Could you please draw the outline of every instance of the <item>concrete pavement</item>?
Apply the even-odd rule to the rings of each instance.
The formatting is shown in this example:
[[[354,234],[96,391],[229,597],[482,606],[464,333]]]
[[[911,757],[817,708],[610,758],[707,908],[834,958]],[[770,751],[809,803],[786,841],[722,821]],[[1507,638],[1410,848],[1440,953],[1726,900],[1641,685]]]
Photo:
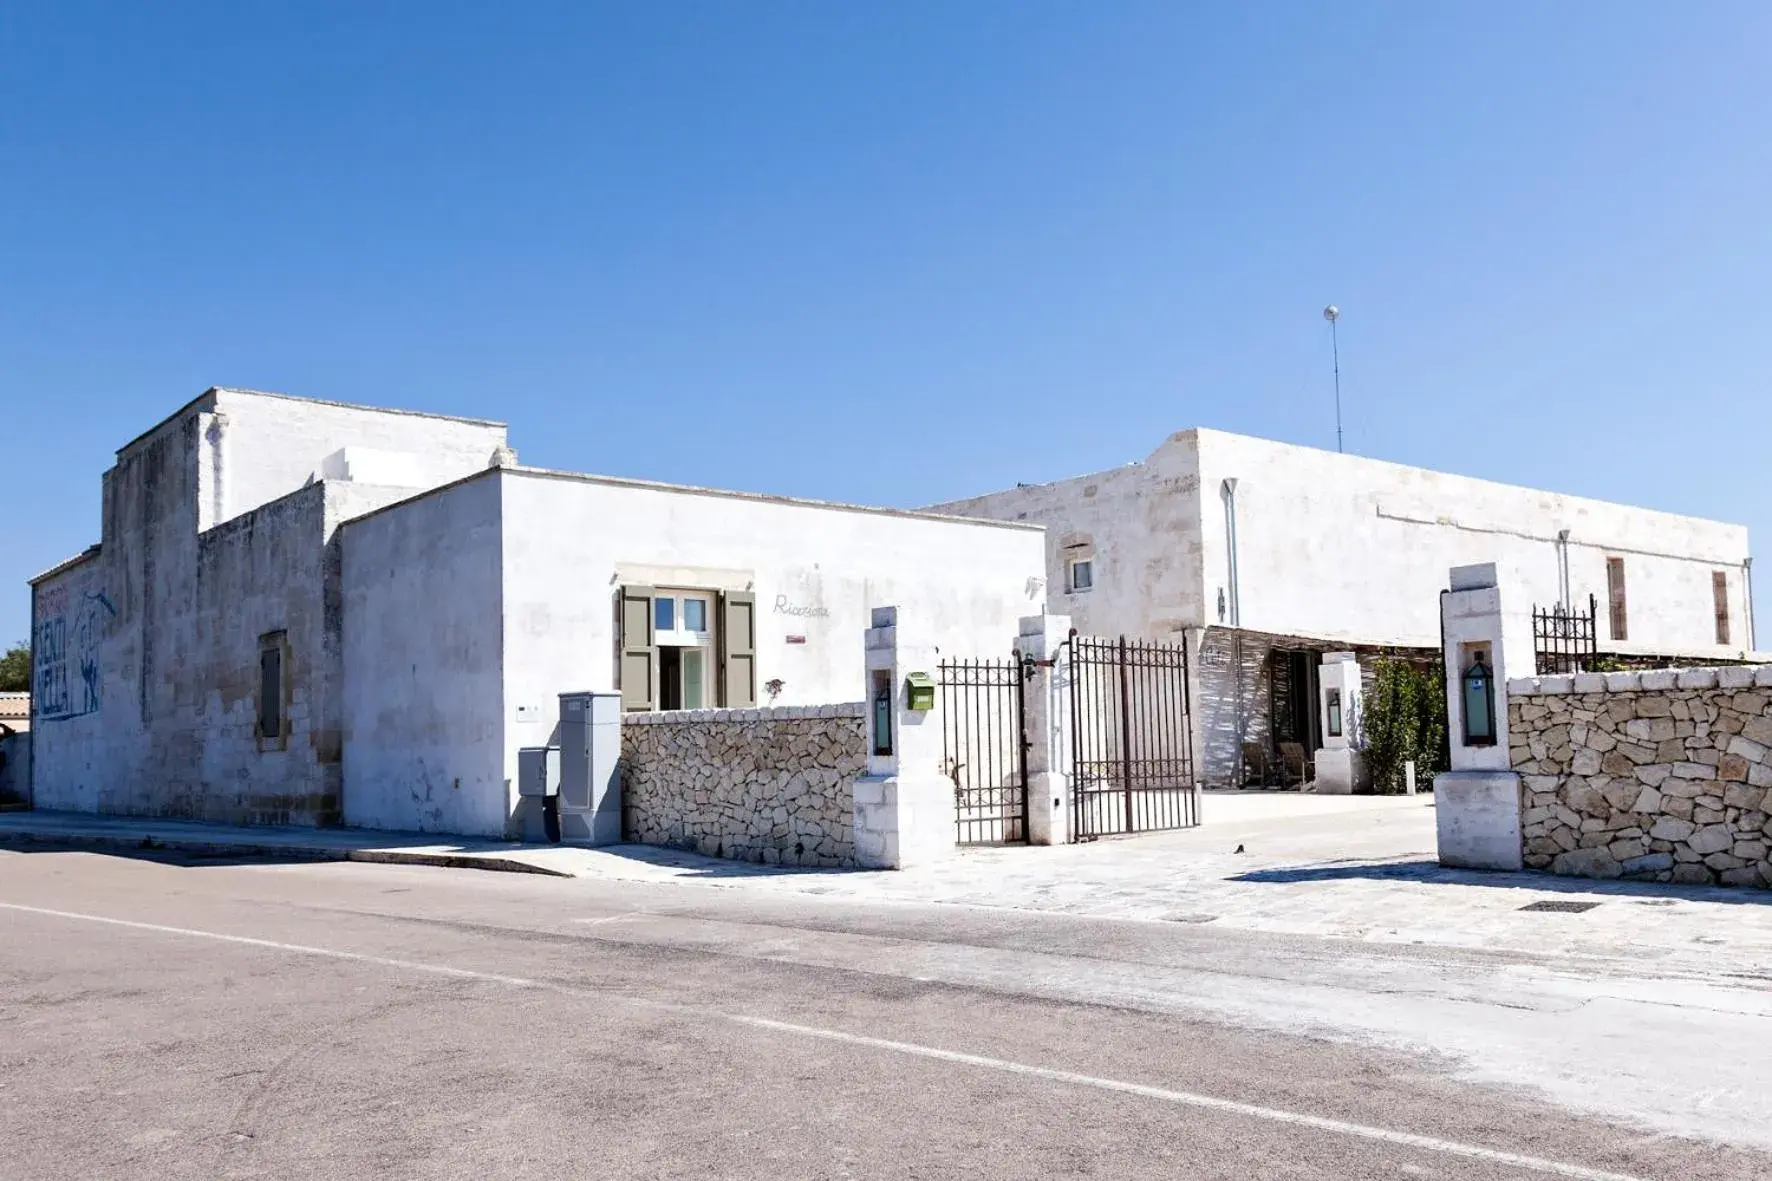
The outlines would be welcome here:
[[[1575,962],[1703,981],[1772,979],[1772,891],[1685,887],[1441,869],[1436,863],[1432,797],[1318,796],[1271,792],[1209,792],[1202,828],[1053,848],[1006,847],[961,850],[945,862],[898,872],[781,869],[644,846],[587,849],[343,830],[236,828],[181,822],[49,813],[0,814],[0,846],[23,839],[125,849],[143,842],[213,856],[284,856],[516,870],[591,880],[666,883],[745,892],[790,893],[862,901],[999,907],[1326,937],[1368,943],[1416,944],[1540,954],[1548,947]],[[1544,903],[1587,907],[1578,911],[1526,910]]]
[[[1656,1020],[1704,1056],[1702,1089],[1680,1074],[1658,1032],[1598,998],[1623,983],[1541,957],[1084,916],[631,881],[571,880],[348,864],[227,865],[50,852],[0,852],[0,1157],[17,1177],[415,1176],[1048,1177],[1756,1177],[1772,1175],[1763,1075],[1764,1013],[1722,1012],[1691,990],[1655,1000]],[[1623,1049],[1643,1060],[1636,1077],[1612,1070]],[[1495,1070],[1529,1046],[1538,1066]],[[1644,1090],[1655,1067],[1670,1076],[1663,1091]],[[1394,1040],[1373,1031],[1386,1021],[1408,1033]]]
[[[0,814],[0,846],[37,844],[126,851],[157,848],[216,857],[280,858],[294,860],[340,860],[573,876],[570,866],[550,864],[549,847],[508,842],[353,829],[223,825],[179,820],[32,810]]]

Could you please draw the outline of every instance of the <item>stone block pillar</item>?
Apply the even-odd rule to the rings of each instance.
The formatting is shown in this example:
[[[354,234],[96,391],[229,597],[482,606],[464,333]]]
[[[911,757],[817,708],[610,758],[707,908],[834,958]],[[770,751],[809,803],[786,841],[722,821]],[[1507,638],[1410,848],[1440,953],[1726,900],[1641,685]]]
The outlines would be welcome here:
[[[1071,669],[1060,651],[1071,630],[1070,616],[1044,614],[1021,618],[1017,648],[1023,657],[1034,661],[1033,676],[1024,683],[1026,721],[1028,793],[1028,841],[1034,845],[1063,844],[1069,840],[1071,816],[1069,774],[1071,767]]]
[[[1350,794],[1369,786],[1369,777],[1362,750],[1363,685],[1361,667],[1352,652],[1331,652],[1323,656],[1319,678],[1319,723],[1325,746],[1314,753],[1315,792],[1322,794]]]
[[[1434,786],[1439,861],[1444,866],[1515,871],[1522,868],[1521,778],[1510,770],[1506,692],[1509,646],[1504,643],[1504,624],[1503,601],[1494,564],[1452,568],[1449,588],[1441,602],[1451,770],[1435,777]],[[1486,668],[1491,717],[1488,735],[1472,737],[1472,719],[1466,718],[1467,676],[1479,662]],[[1529,645],[1519,652],[1519,659],[1530,662],[1532,655]]]
[[[943,771],[943,703],[938,689],[931,710],[911,710],[907,680],[915,672],[938,678],[938,651],[918,622],[902,618],[897,607],[874,608],[870,628],[865,632],[868,772],[854,784],[853,826],[856,863],[867,868],[906,868],[952,855],[956,844],[956,787]]]

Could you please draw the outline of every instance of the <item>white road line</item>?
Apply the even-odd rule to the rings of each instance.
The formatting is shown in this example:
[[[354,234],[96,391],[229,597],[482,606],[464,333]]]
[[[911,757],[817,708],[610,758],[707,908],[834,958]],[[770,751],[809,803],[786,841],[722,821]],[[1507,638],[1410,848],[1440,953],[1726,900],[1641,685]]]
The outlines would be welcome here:
[[[1204,1095],[917,1044],[705,1008],[654,1001],[552,983],[543,980],[306,945],[10,903],[0,902],[0,909],[163,934],[197,938],[288,953],[353,962],[434,975],[552,992],[577,998],[590,998],[721,1020],[738,1025],[1030,1077],[1063,1084],[1137,1096],[1172,1104],[1273,1122],[1582,1181],[1645,1181],[1638,1177],[1464,1143]]]

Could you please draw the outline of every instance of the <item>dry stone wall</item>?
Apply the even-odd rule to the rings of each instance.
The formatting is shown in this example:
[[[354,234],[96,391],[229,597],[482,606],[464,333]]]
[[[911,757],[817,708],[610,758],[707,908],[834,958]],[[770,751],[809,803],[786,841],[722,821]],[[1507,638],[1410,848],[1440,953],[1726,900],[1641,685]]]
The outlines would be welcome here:
[[[806,866],[853,866],[853,786],[866,769],[865,706],[854,703],[813,707],[683,711],[634,714],[623,717],[624,831],[627,840],[693,850],[704,854],[773,865]]]
[[[1508,715],[1511,765],[1522,777],[1522,835],[1525,866],[1575,876],[1772,887],[1772,666],[1592,674],[1510,681]]]

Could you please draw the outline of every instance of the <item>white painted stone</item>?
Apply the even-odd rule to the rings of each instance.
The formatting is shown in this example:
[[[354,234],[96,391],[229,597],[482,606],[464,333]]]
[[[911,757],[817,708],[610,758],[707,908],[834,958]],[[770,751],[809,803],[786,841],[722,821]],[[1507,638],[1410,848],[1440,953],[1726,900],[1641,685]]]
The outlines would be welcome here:
[[[1663,691],[1675,689],[1679,674],[1677,669],[1646,670],[1639,675],[1640,687],[1643,691]]]
[[[1045,576],[1052,612],[1072,615],[1084,633],[1171,639],[1197,630],[1239,628],[1269,636],[1297,636],[1332,644],[1436,648],[1440,641],[1436,601],[1447,569],[1484,556],[1493,561],[1514,604],[1508,626],[1510,647],[1530,652],[1530,607],[1556,602],[1563,592],[1559,532],[1569,529],[1568,572],[1573,601],[1585,605],[1589,592],[1606,602],[1606,558],[1625,551],[1632,649],[1736,656],[1715,644],[1711,576],[1724,569],[1736,619],[1747,618],[1743,563],[1750,551],[1744,527],[1547,493],[1204,429],[1176,432],[1139,463],[1052,483],[1035,483],[935,506],[941,512],[1044,524],[1048,529]],[[1256,678],[1241,673],[1194,700],[1202,731],[1264,726],[1266,709]],[[1235,775],[1241,750],[1234,740],[1210,744],[1209,771],[1216,782]],[[1090,589],[1075,592],[1066,584],[1069,560],[1088,555],[1094,575]]]
[[[550,742],[560,692],[615,688],[614,592],[622,582],[755,593],[757,683],[784,682],[775,705],[817,706],[862,695],[862,660],[852,640],[872,606],[890,596],[927,623],[931,644],[958,655],[998,655],[1014,635],[1017,619],[1044,604],[1044,540],[1036,528],[543,471],[515,466],[502,425],[216,389],[124,447],[106,477],[103,548],[44,577],[36,591],[39,624],[81,637],[78,658],[44,675],[78,702],[36,739],[38,806],[249,822],[349,824],[502,837],[515,819],[518,750]],[[259,637],[286,635],[289,737],[266,747],[255,734]]]
[[[1676,684],[1679,689],[1702,689],[1715,688],[1717,684],[1717,670],[1713,668],[1690,668],[1681,670],[1677,673]]]
[[[1435,776],[1434,795],[1439,860],[1442,865],[1474,869],[1517,870],[1522,868],[1520,777],[1512,773],[1483,770],[1455,770]]]
[[[1360,751],[1345,747],[1318,750],[1314,759],[1315,781],[1312,790],[1317,794],[1351,794],[1369,784],[1370,779],[1364,756]]]

